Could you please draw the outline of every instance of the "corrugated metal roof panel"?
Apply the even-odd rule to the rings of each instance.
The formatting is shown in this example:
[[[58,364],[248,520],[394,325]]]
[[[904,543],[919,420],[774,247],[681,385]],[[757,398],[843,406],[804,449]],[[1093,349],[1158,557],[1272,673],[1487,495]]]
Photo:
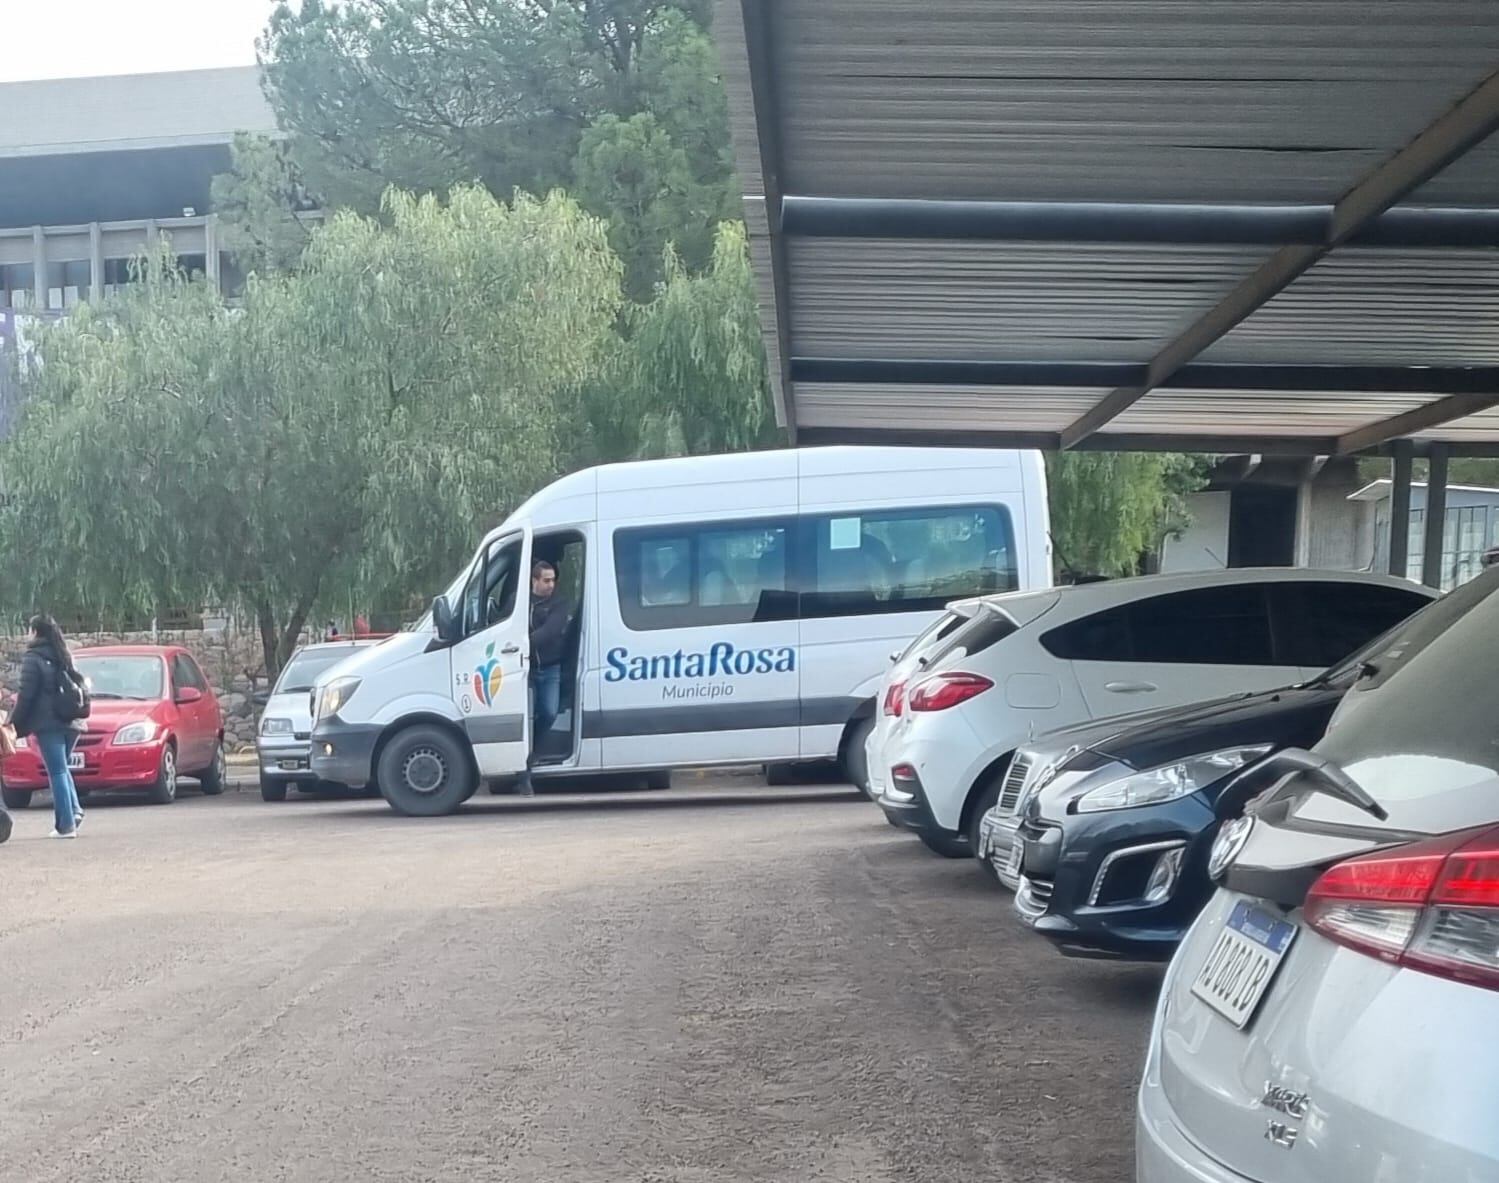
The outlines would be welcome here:
[[[851,386],[803,382],[796,386],[799,425],[810,428],[897,429],[914,431],[978,429],[997,432],[1057,432],[1103,397],[1107,390],[1080,388],[1008,388],[929,386],[917,387],[874,384]]]
[[[1268,253],[1267,247],[1071,246],[855,239],[790,240],[787,245],[791,287],[791,347],[798,356],[988,360],[1146,361],[1163,337],[1182,329],[1229,290]]]
[[[1202,391],[1175,389],[1155,389],[1109,424],[1108,431],[1125,433],[1272,436],[1335,436],[1426,404],[1432,398],[1406,394],[1368,393],[1331,394],[1326,392]]]
[[[1231,4],[1181,0],[951,1],[935,8],[899,0],[820,0],[779,6],[777,47],[786,191],[839,195],[1057,200],[1328,201],[1406,141],[1493,69],[1499,57],[1499,6],[1475,0],[1383,0],[1375,20],[1364,6],[1339,0],[1244,0]]]
[[[1334,253],[1202,354],[1204,362],[1278,362],[1427,365],[1474,365],[1499,363],[1499,250],[1400,251],[1368,249]]]

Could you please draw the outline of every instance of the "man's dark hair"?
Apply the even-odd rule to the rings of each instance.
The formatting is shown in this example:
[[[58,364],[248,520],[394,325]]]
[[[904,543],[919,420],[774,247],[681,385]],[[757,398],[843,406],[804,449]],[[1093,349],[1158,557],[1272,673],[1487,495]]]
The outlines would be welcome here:
[[[550,572],[555,575],[557,570],[555,564],[548,560],[540,559],[533,563],[532,572],[531,572],[533,581],[546,572]]]

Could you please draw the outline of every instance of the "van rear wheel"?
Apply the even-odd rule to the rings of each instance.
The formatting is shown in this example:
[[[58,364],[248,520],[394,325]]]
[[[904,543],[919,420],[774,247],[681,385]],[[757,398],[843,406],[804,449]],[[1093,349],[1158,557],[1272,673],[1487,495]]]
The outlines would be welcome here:
[[[845,777],[868,799],[873,800],[869,778],[866,748],[867,741],[875,725],[875,719],[871,716],[852,724],[844,749],[842,767]]]
[[[438,816],[451,813],[472,795],[477,786],[476,777],[467,753],[447,731],[433,726],[415,726],[400,732],[386,744],[378,762],[377,779],[382,794],[393,809],[406,816]]]

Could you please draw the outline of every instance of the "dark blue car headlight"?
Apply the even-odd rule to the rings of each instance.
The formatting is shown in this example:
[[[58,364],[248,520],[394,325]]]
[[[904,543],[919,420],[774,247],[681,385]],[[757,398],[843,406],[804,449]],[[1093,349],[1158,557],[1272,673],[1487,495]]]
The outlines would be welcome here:
[[[1198,791],[1258,759],[1270,750],[1270,744],[1234,747],[1193,756],[1172,764],[1129,774],[1094,788],[1075,799],[1074,808],[1079,813],[1101,812],[1164,803]]]

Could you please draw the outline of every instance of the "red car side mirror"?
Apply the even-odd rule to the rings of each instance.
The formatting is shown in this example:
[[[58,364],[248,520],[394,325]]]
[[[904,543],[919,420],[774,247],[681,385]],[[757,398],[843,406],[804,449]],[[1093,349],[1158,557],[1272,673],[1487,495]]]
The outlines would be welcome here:
[[[189,705],[201,701],[203,697],[202,691],[195,687],[188,686],[179,688],[176,693],[175,702],[180,705]]]

